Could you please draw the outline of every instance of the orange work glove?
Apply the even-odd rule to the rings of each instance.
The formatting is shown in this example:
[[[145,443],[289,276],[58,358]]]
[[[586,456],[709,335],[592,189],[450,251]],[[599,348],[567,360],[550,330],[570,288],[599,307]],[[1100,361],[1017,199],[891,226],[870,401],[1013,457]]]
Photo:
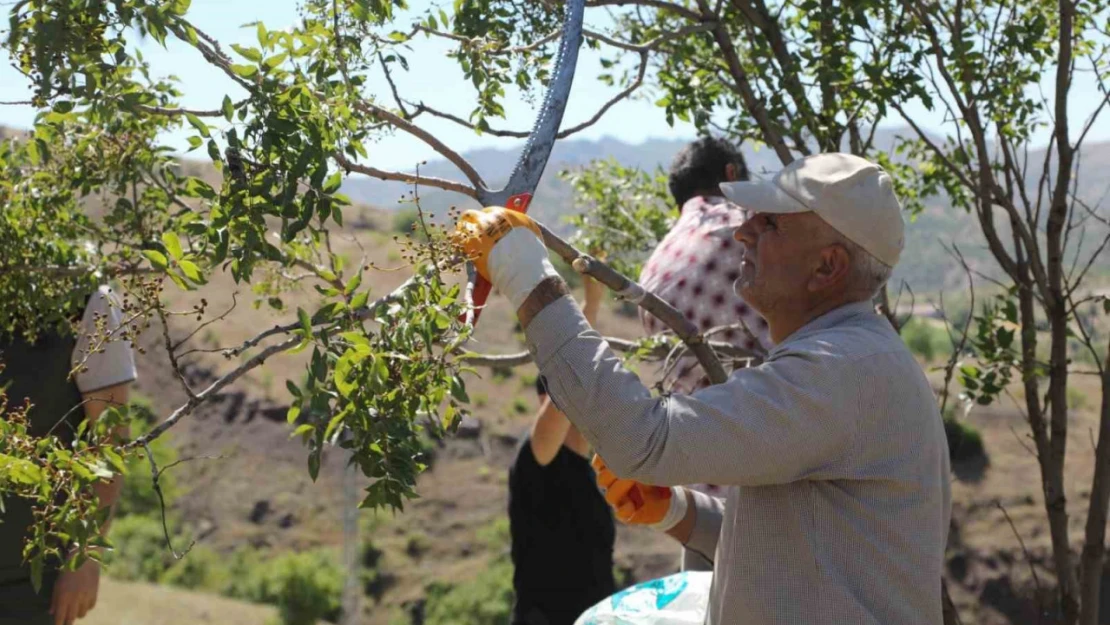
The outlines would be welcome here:
[[[627,524],[644,525],[665,532],[673,527],[685,517],[687,510],[686,491],[680,487],[673,488],[648,485],[634,480],[618,478],[607,466],[600,456],[595,454],[591,463],[597,475],[597,483],[604,493],[607,503],[612,507],[617,518]]]
[[[488,207],[481,210],[467,210],[461,216],[451,237],[461,246],[480,274],[496,288],[507,296],[515,310],[519,307],[540,281],[550,276],[559,276],[549,259],[539,226],[527,215],[501,207]]]

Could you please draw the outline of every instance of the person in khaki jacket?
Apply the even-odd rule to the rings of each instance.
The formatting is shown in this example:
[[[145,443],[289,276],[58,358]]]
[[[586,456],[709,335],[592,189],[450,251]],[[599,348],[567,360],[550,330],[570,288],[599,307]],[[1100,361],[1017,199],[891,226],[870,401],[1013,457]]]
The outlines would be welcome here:
[[[872,300],[897,263],[903,246],[903,218],[889,175],[878,166],[854,155],[831,153],[798,159],[767,181],[722,183],[724,196],[752,214],[734,235],[746,247],[735,289],[767,321],[773,346],[762,365],[735,371],[726,382],[690,393],[654,397],[586,321],[549,261],[537,226],[527,216],[494,207],[463,213],[455,232],[481,273],[512,302],[552,399],[600,455],[598,479],[619,519],[660,529],[715,562],[706,622],[715,625],[790,625],[820,623],[933,624],[941,622],[941,578],[951,508],[947,443],[935,398],[922,370],[889,323],[873,309]],[[694,483],[724,484],[726,496],[714,497],[675,486]]]

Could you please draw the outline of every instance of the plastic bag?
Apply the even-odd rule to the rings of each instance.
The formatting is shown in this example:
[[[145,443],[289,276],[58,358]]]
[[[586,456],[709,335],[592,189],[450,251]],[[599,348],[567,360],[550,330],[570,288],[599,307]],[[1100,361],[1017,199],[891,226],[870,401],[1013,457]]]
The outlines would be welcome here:
[[[712,577],[712,572],[688,571],[638,584],[621,591],[603,600],[587,610],[576,620],[575,625],[704,625]]]

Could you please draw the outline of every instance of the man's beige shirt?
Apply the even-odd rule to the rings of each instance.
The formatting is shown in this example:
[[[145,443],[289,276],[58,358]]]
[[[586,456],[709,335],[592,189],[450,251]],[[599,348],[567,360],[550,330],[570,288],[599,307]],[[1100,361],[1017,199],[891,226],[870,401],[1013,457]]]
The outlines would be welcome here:
[[[726,498],[696,494],[696,525],[687,546],[714,559],[714,575],[707,622],[714,625],[807,625],[820,623],[905,625],[941,623],[941,576],[950,515],[949,461],[945,434],[935,398],[923,372],[892,327],[865,302],[843,306],[809,323],[773,349],[761,366],[736,371],[727,382],[687,395],[653,397],[585,320],[571,298],[563,298],[546,307],[529,325],[525,334],[553,400],[581,430],[616,475],[658,485],[709,483],[728,485]]]

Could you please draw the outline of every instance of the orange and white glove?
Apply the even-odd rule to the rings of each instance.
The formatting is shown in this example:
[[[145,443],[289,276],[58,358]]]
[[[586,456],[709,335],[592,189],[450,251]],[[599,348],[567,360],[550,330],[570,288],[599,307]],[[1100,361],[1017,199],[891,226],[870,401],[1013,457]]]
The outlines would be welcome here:
[[[591,463],[597,475],[597,482],[604,494],[606,501],[614,510],[615,516],[624,523],[642,525],[661,531],[669,530],[679,523],[686,515],[688,506],[685,490],[681,487],[663,487],[648,485],[634,480],[617,478],[596,453]]]
[[[536,223],[527,215],[501,207],[488,207],[481,210],[468,210],[461,215],[453,236],[462,247],[481,275],[510,300],[514,310],[518,309],[533,290],[545,278],[559,275],[548,258],[548,251],[542,241],[542,234]]]

